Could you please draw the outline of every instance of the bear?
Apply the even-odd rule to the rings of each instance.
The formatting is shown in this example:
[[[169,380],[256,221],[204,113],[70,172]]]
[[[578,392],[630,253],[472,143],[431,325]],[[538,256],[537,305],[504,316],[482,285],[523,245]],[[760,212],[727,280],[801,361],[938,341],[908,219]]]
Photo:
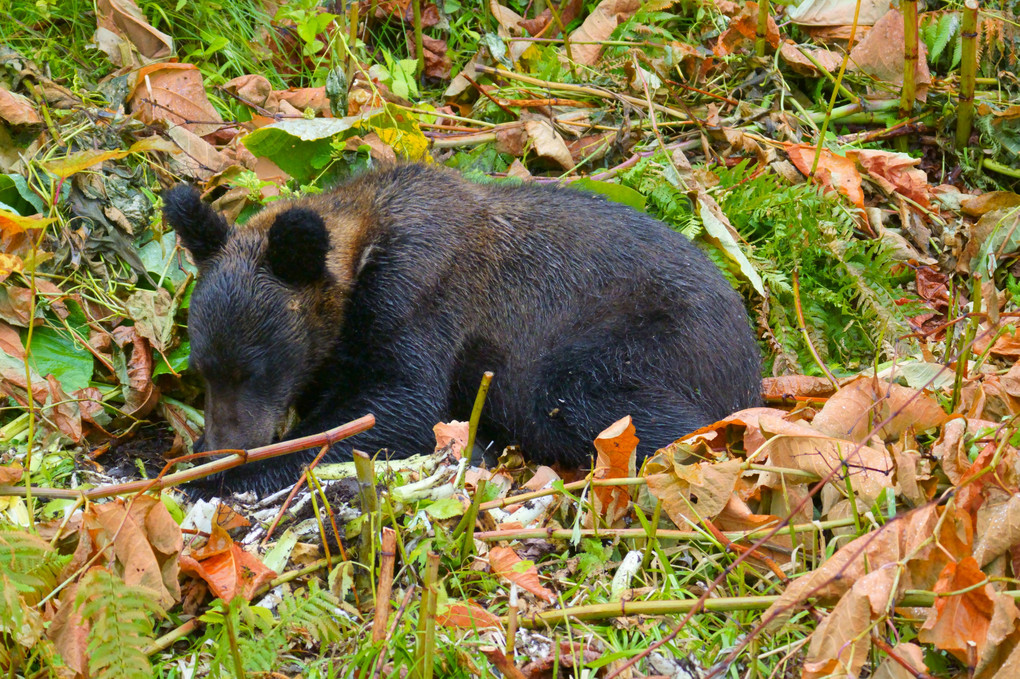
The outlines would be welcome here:
[[[350,460],[352,448],[401,457],[433,450],[435,423],[468,416],[484,371],[495,372],[477,435],[499,447],[516,443],[533,463],[583,466],[592,460],[594,437],[615,421],[629,414],[637,430],[639,459],[698,428],[760,401],[760,353],[741,298],[707,256],[692,241],[650,216],[591,192],[536,183],[472,182],[450,168],[408,163],[368,170],[320,194],[273,202],[242,225],[231,225],[185,183],[163,192],[164,216],[199,269],[188,315],[189,367],[205,380],[205,431],[195,450],[248,449],[270,444],[293,408],[299,419],[283,439],[315,434],[371,412],[376,427],[332,446],[326,461]],[[307,451],[233,469],[216,481],[219,491],[273,492],[295,482],[314,452]]]

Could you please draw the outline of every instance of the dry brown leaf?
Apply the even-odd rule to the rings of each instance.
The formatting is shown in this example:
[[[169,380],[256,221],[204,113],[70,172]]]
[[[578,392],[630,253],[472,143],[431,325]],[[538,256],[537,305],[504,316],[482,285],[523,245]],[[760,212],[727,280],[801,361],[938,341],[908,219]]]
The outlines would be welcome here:
[[[868,440],[874,426],[890,419],[874,433],[886,441],[896,441],[908,430],[920,433],[941,425],[949,418],[932,396],[919,391],[866,376],[861,376],[842,386],[838,392],[828,400],[812,421],[812,427],[822,433],[837,438],[843,438],[859,443]]]
[[[991,561],[1020,544],[1020,494],[1012,494],[1007,501],[990,506],[983,505],[980,509],[976,543],[973,556],[981,567],[988,565]]]
[[[804,26],[842,26],[849,27],[856,19],[858,26],[871,26],[887,13],[891,5],[890,0],[862,0],[859,4],[855,1],[841,0],[810,0],[788,7],[787,15],[794,23]]]
[[[860,175],[853,160],[836,154],[823,147],[814,178],[827,191],[835,190],[844,195],[856,206],[864,207],[864,198]],[[791,144],[786,147],[787,153],[798,170],[807,176],[811,176],[811,170],[816,154],[816,149],[813,145],[799,144]]]
[[[41,120],[32,103],[27,97],[0,87],[0,119],[14,125],[40,124]]]
[[[699,524],[704,520],[711,520],[721,513],[729,502],[742,471],[743,463],[739,460],[729,460],[715,463],[705,462],[686,464],[674,462],[672,455],[660,454],[647,464],[645,474],[649,492],[663,502],[663,508],[678,527],[685,528],[692,524]]]
[[[127,354],[130,347],[130,356],[127,360],[127,372],[129,383],[121,386],[125,391],[125,414],[137,417],[143,417],[150,412],[159,399],[159,390],[152,381],[153,360],[148,341],[140,335],[136,327],[123,325],[115,328],[111,334],[117,345]]]
[[[61,660],[79,676],[88,676],[88,640],[90,628],[88,622],[83,619],[75,605],[79,584],[75,581],[60,593],[60,604],[46,632],[47,636],[53,643],[60,655]]]
[[[641,0],[602,0],[580,26],[570,34],[570,41],[577,44],[572,45],[571,55],[576,63],[584,65],[594,65],[598,60],[602,47],[598,44],[579,44],[583,43],[598,43],[609,39],[612,33],[620,23],[634,15],[641,6]]]
[[[732,17],[728,28],[719,36],[714,50],[717,55],[724,56],[732,53],[744,43],[749,43],[756,40],[759,9],[757,2],[747,1],[737,16]],[[766,40],[773,49],[779,47],[780,39],[778,27],[770,13],[768,20],[766,35]]]
[[[13,464],[0,466],[0,485],[10,485],[18,483],[22,478],[24,470],[18,463],[11,463]]]
[[[903,81],[905,50],[901,48],[905,43],[903,17],[897,9],[890,9],[851,51],[850,60],[852,69],[862,71],[882,82],[900,86]],[[916,91],[916,99],[922,102],[926,101],[927,90],[931,80],[926,58],[927,52],[923,41],[918,41],[919,54],[915,75]]]
[[[921,162],[921,158],[912,158],[908,154],[869,149],[847,150],[847,157],[856,159],[872,178],[878,181],[888,193],[895,192],[907,197],[926,209],[931,206],[931,188],[925,172],[918,167]]]
[[[90,504],[84,514],[78,547],[65,572],[71,573],[86,563],[98,552],[104,552],[99,563],[104,563],[127,584],[143,586],[155,593],[163,607],[167,608],[180,599],[177,559],[183,545],[180,528],[159,499],[149,495],[138,495],[129,503],[119,499],[103,504]]]
[[[565,170],[573,169],[574,161],[563,139],[547,120],[541,119],[533,119],[524,121],[524,128],[532,145],[532,149],[540,157],[556,162]]]
[[[444,450],[449,447],[451,451],[459,457],[465,449],[469,438],[469,422],[452,421],[448,423],[438,423],[434,425],[433,430],[436,440],[436,451]]]
[[[559,24],[555,22],[552,11],[548,7],[532,19],[522,20],[518,24],[534,37],[538,37],[541,33],[544,37],[551,38],[559,34]],[[558,9],[559,23],[566,27],[578,16],[584,5],[583,0],[563,0]],[[549,32],[545,32],[548,26]]]
[[[19,333],[10,325],[0,320],[0,351],[20,361],[24,361],[25,351]]]
[[[182,126],[174,126],[167,130],[167,135],[175,146],[176,153],[171,160],[171,167],[173,171],[191,178],[204,181],[227,168],[228,162],[227,158],[207,141],[191,132]]]
[[[792,399],[818,398],[831,396],[836,390],[827,378],[802,375],[788,375],[776,377],[768,377],[763,379],[761,392],[764,400],[769,401]]]
[[[970,653],[970,643],[975,644],[979,655],[984,652],[989,629],[994,611],[993,600],[995,593],[990,584],[980,586],[987,578],[974,558],[967,556],[959,562],[947,564],[934,588],[935,593],[946,595],[937,597],[928,618],[919,631],[918,639],[924,643],[929,643],[956,656],[959,660],[966,662]]]
[[[979,217],[994,210],[1014,208],[1020,206],[1020,195],[1013,192],[1001,191],[993,191],[974,196],[965,196],[960,199],[961,211],[968,216]]]
[[[809,77],[819,77],[822,73],[813,61],[807,58],[804,53],[809,54],[826,72],[835,73],[841,67],[842,59],[838,54],[823,48],[811,48],[799,46],[791,41],[785,41],[781,46],[779,52],[784,61],[798,74]]]
[[[787,619],[794,607],[812,598],[827,600],[843,596],[859,579],[888,565],[906,560],[909,566],[899,578],[897,594],[909,589],[928,586],[929,569],[932,564],[941,566],[939,561],[930,557],[936,551],[931,539],[938,522],[938,508],[928,505],[906,513],[876,530],[855,539],[841,548],[820,566],[793,581],[762,617],[774,628]]]
[[[872,679],[915,679],[927,672],[928,668],[924,662],[924,650],[918,645],[907,641],[896,645],[892,650],[892,654],[899,660],[887,656],[878,666]],[[905,662],[909,667],[905,667],[900,661]]]
[[[268,568],[255,556],[247,552],[232,540],[222,527],[214,523],[211,529],[209,541],[203,548],[180,556],[180,569],[204,580],[214,595],[228,602],[238,595],[249,601],[263,585],[275,578],[278,574]]]
[[[491,570],[494,574],[501,576],[525,590],[550,603],[555,601],[555,595],[540,584],[537,569],[533,563],[522,561],[513,549],[506,547],[493,547],[489,552],[488,558]]]
[[[895,583],[896,568],[881,568],[865,575],[854,583],[849,592],[844,595],[829,614],[825,616],[811,636],[811,641],[804,664],[803,679],[821,679],[825,677],[858,677],[869,657],[871,645],[869,631],[873,619],[886,610],[889,606]]]
[[[221,116],[210,103],[207,97],[201,72],[193,64],[175,63],[159,63],[138,69],[136,82],[129,99],[130,108],[147,124],[162,120],[172,126],[181,126],[199,137],[203,137],[219,130],[223,124]]]
[[[502,629],[502,624],[499,617],[472,602],[454,602],[438,607],[436,621],[440,626],[467,629],[479,629],[489,627]]]
[[[629,415],[609,426],[596,437],[594,443],[597,453],[594,475],[595,479],[605,480],[635,476],[636,450],[639,440],[635,434],[635,428]],[[628,486],[612,486],[610,487],[594,487],[593,492],[594,507],[597,514],[605,519],[608,526],[613,526],[629,512],[630,491]]]
[[[97,0],[97,29],[94,39],[98,44],[100,49],[106,53],[115,66],[131,66],[123,60],[124,52],[121,46],[124,40],[133,45],[143,58],[144,63],[164,59],[172,55],[173,45],[171,37],[153,28],[133,0]]]

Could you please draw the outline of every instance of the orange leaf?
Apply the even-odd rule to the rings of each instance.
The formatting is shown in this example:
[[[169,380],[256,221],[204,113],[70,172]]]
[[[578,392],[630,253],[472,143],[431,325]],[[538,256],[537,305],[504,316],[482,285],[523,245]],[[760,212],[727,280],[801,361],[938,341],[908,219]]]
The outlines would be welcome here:
[[[933,608],[918,635],[920,641],[933,644],[938,648],[947,651],[966,663],[971,644],[976,644],[979,656],[984,649],[994,609],[992,598],[993,591],[989,583],[975,588],[987,579],[974,558],[969,556],[956,563],[947,564],[934,588],[936,594],[955,593],[948,596],[937,597]]]
[[[512,549],[505,547],[493,547],[489,553],[489,562],[492,572],[497,575],[501,576],[525,590],[549,602],[553,602],[555,598],[554,594],[540,584],[537,569],[533,563],[523,561]]]
[[[848,197],[855,206],[864,207],[864,197],[861,184],[862,180],[855,163],[852,159],[837,155],[823,147],[814,176],[815,180],[819,182],[825,190],[835,190]],[[786,149],[789,157],[799,171],[810,177],[816,153],[815,146],[801,144],[790,144]]]
[[[0,483],[5,485],[14,484],[20,481],[23,475],[23,469],[18,463],[14,463],[9,465],[0,466]]]
[[[489,627],[502,628],[499,617],[472,602],[456,602],[444,606],[440,604],[436,620],[440,626],[470,629]]]
[[[630,415],[626,416],[608,427],[597,436],[594,442],[597,453],[594,478],[599,479],[627,478],[635,473],[637,439]],[[629,508],[630,497],[629,486],[604,486],[594,488],[593,493],[595,508],[599,515],[605,517],[609,525],[613,525],[626,514]]]
[[[278,574],[268,568],[255,556],[247,552],[233,541],[221,526],[213,524],[209,541],[202,549],[181,556],[180,563],[181,569],[205,581],[214,595],[226,601],[240,595],[246,600],[250,600],[261,586],[275,578]]]

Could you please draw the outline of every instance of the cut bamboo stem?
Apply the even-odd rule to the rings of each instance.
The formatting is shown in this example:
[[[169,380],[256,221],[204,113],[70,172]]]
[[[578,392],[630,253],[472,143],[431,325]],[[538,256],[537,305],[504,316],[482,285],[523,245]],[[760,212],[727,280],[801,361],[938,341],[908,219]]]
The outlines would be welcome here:
[[[766,53],[766,47],[768,27],[768,20],[770,8],[770,4],[769,0],[759,0],[755,49],[758,57],[764,57]]]
[[[386,627],[391,607],[391,597],[396,550],[396,533],[392,528],[382,528],[382,536],[380,554],[380,567],[376,597],[375,614],[372,631],[372,640],[374,644],[386,638]]]
[[[973,120],[975,81],[977,66],[977,27],[978,5],[977,0],[965,0],[963,14],[961,36],[962,41],[960,75],[960,89],[956,138],[956,147],[961,150],[968,146],[972,128]]]
[[[423,34],[421,0],[413,0],[414,39],[417,57],[416,78],[420,79],[424,73],[425,63],[423,40]]]

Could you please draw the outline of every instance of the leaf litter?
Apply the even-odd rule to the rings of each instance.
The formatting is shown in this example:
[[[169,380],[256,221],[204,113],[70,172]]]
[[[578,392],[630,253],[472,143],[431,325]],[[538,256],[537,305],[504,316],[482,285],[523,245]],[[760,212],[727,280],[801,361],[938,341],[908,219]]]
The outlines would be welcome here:
[[[181,13],[118,0],[74,12],[45,3],[17,3],[0,60],[0,148],[0,200],[0,388],[9,401],[0,424],[0,582],[3,588],[3,669],[65,667],[78,676],[144,676],[151,662],[172,675],[183,639],[204,674],[275,671],[321,677],[329,663],[388,677],[425,664],[464,677],[490,665],[507,676],[544,676],[583,667],[604,676],[637,676],[636,672],[821,677],[1014,676],[1020,667],[1020,516],[1018,268],[1015,80],[993,81],[997,60],[1016,60],[1016,16],[1002,8],[982,14],[975,149],[952,149],[962,40],[958,8],[922,13],[913,107],[905,122],[895,116],[906,65],[904,15],[882,2],[809,1],[788,9],[720,1],[691,7],[626,0],[524,4],[361,2],[352,16],[310,3],[266,3],[250,33],[216,36],[223,18],[205,14],[209,30],[196,36]],[[768,358],[763,403],[679,439],[644,462],[634,457],[641,422],[619,420],[592,441],[593,471],[526,467],[526,451],[499,451],[498,469],[459,468],[467,435],[464,424],[438,427],[436,454],[383,465],[355,484],[347,467],[321,464],[293,500],[240,498],[205,508],[175,491],[122,490],[109,453],[154,422],[175,436],[171,458],[194,442],[203,424],[198,386],[187,370],[186,314],[194,270],[179,250],[143,258],[142,249],[169,242],[148,203],[173,178],[195,182],[233,217],[242,219],[267,200],[320,186],[379,161],[398,158],[440,162],[489,177],[573,184],[648,211],[706,247],[748,301]],[[58,56],[40,38],[71,24],[100,51],[73,42]],[[793,252],[798,278],[769,264],[779,250]],[[373,615],[387,623],[367,647],[360,639]],[[397,532],[397,549],[381,549],[381,528]],[[838,76],[840,104],[828,103]],[[124,586],[120,604],[105,591]]]

